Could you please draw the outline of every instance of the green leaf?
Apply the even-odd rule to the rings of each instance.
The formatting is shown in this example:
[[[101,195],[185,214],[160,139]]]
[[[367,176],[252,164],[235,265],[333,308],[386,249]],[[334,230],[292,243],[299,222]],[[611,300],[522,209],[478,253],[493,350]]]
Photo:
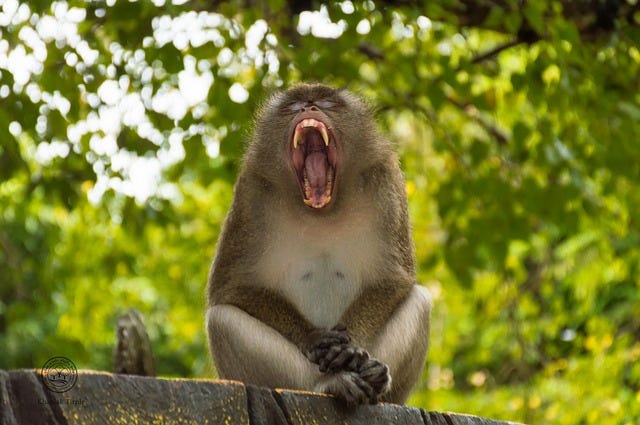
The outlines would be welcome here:
[[[541,35],[545,34],[545,23],[544,16],[547,10],[547,3],[538,1],[529,1],[524,4],[522,12],[523,12],[526,22],[532,27],[536,34]]]

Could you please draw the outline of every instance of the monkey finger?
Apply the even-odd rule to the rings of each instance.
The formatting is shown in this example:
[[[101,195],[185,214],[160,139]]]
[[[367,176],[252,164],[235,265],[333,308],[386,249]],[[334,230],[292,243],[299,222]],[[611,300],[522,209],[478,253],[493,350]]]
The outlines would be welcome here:
[[[384,369],[388,372],[388,366],[378,360],[374,358],[368,358],[363,362],[359,371],[361,375],[364,374],[377,374],[380,369]]]
[[[380,368],[370,369],[365,372],[360,372],[359,376],[368,382],[373,385],[378,384],[383,384],[390,380],[389,379],[390,375],[387,367],[385,366],[384,368]]]
[[[355,372],[359,372],[360,367],[365,360],[368,359],[369,355],[366,351],[358,347],[346,345],[343,349],[327,366],[328,370],[334,371],[341,370],[346,370]]]
[[[367,382],[354,373],[352,371],[349,375],[353,376],[352,380],[356,383],[358,387],[366,397],[366,400],[364,402],[367,400],[371,400],[374,396],[377,400],[377,395],[375,389]]]
[[[330,361],[328,361],[326,366],[328,370],[333,372],[341,370],[347,370],[357,372],[357,370],[347,369],[347,367],[352,361],[354,357],[354,351],[351,347],[347,347],[347,348],[343,350]]]
[[[385,388],[389,386],[391,380],[389,374],[384,374],[371,378],[361,377],[375,389],[382,392]]]
[[[356,347],[354,354],[349,363],[346,367],[349,370],[355,371],[359,371],[364,363],[369,359],[370,355],[366,350]]]
[[[370,403],[371,397],[377,397],[375,392],[371,386],[356,374],[348,371],[344,376],[343,380],[345,393],[343,395],[343,400],[350,405],[365,404]]]
[[[313,363],[319,364],[321,360],[321,359],[325,358],[329,350],[328,348],[317,348],[309,350],[305,353],[306,357]]]
[[[324,331],[319,331],[316,337],[316,344],[326,345],[343,344],[350,342],[351,338],[345,326],[341,324],[338,324],[331,329]]]
[[[360,371],[359,376],[373,387],[379,394],[385,393],[390,388],[391,378],[388,366],[374,359],[370,359],[365,362],[365,366]]]
[[[370,368],[361,372],[358,374],[369,382],[383,379],[383,377],[389,374],[388,366],[384,365],[374,368]]]
[[[329,370],[329,366],[333,361],[335,359],[345,350],[345,346],[341,346],[335,345],[328,350],[325,356],[321,359],[319,363],[321,372],[326,372]]]
[[[349,335],[345,333],[336,332],[330,331],[325,332],[319,337],[318,337],[314,344],[315,347],[322,348],[327,348],[336,345],[345,344],[349,343],[351,339]]]

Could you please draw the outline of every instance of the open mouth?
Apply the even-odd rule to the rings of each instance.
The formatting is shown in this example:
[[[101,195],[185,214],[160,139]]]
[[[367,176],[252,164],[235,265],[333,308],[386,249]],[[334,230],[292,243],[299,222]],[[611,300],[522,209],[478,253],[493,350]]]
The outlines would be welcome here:
[[[337,149],[336,141],[332,129],[323,122],[314,118],[305,118],[298,122],[294,129],[291,144],[293,165],[302,194],[304,203],[313,208],[322,208],[329,204],[332,198],[336,177]]]

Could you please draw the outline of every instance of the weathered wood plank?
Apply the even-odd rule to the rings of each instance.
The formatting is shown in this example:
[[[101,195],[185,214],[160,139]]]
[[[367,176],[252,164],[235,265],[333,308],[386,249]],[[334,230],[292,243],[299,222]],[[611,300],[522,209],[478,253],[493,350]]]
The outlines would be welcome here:
[[[79,371],[74,386],[66,391],[58,393],[51,390],[37,370],[0,371],[0,424],[14,425],[29,424],[166,424],[248,424],[255,425],[364,424],[451,425],[505,425],[509,423],[464,415],[423,411],[419,409],[389,404],[369,405],[347,408],[330,396],[306,392],[260,388],[232,381],[211,380],[162,379],[129,375],[121,375],[92,371]]]
[[[83,400],[86,404],[87,408],[65,404],[61,406],[66,419],[72,418],[80,423],[101,423],[105,418],[107,423],[196,423],[209,424],[228,423],[249,424],[245,386],[239,383],[227,382],[223,384],[207,381],[172,379],[157,379],[149,377],[136,377],[129,375],[114,375],[106,373],[96,373],[84,372],[79,377],[77,385],[66,394],[73,399]]]
[[[248,410],[251,425],[288,425],[285,413],[282,409],[277,400],[274,391],[267,388],[256,387],[251,385],[247,385]]]
[[[26,424],[57,424],[62,416],[58,406],[49,402],[50,394],[43,387],[40,382],[38,375],[32,371],[26,370],[20,370],[7,373],[8,379],[4,380],[5,390],[8,395],[10,409],[13,415],[0,413],[4,423],[6,415],[7,423]],[[1,409],[4,410],[4,402]]]
[[[275,390],[282,400],[282,404],[290,424],[295,425],[301,425],[312,424],[316,425],[333,424],[373,425],[394,423],[412,425],[424,425],[421,414],[419,409],[390,404],[366,405],[350,408],[343,406],[333,398],[327,395],[302,392],[293,392],[279,389]]]

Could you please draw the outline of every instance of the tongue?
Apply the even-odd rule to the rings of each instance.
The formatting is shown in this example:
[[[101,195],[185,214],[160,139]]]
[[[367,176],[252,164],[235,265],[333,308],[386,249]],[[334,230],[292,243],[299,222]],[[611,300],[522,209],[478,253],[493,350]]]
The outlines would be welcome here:
[[[307,178],[312,189],[312,195],[318,200],[324,194],[327,182],[327,158],[324,152],[312,152],[305,158],[305,169]]]

